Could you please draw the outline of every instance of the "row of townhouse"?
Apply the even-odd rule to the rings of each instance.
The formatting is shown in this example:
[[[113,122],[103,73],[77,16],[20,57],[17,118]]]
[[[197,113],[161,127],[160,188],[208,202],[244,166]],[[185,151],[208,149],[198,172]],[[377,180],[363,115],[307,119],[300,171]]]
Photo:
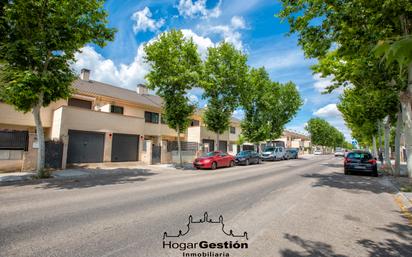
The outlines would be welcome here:
[[[46,162],[52,167],[65,168],[67,164],[138,161],[149,164],[158,163],[169,163],[175,160],[177,135],[175,131],[167,126],[162,118],[162,99],[156,95],[150,94],[147,88],[141,84],[137,85],[136,91],[126,89],[91,80],[89,70],[83,69],[79,79],[72,84],[75,93],[68,99],[63,99],[52,103],[40,111],[46,139]],[[24,113],[16,111],[12,106],[0,102],[0,171],[23,170],[33,170],[36,165],[38,144],[37,143],[34,119],[31,113]],[[186,160],[189,161],[193,158],[194,150],[209,151],[215,150],[215,142],[216,134],[208,130],[203,123],[200,112],[196,112],[192,117],[190,127],[180,135]],[[235,154],[242,148],[254,148],[252,144],[236,145],[241,132],[240,121],[232,117],[229,130],[220,135],[219,150],[226,151],[231,154]],[[284,136],[278,140],[285,142],[283,146],[303,149],[305,136],[285,130]]]
[[[66,164],[132,161],[141,161],[147,163],[165,163],[171,161],[171,155],[168,149],[168,143],[177,141],[177,133],[166,125],[162,117],[162,99],[156,95],[152,95],[144,85],[137,85],[136,91],[126,89],[91,80],[89,70],[83,69],[79,79],[72,84],[75,93],[70,98],[54,102],[41,110],[41,117],[45,133],[46,140],[60,141],[62,146],[60,161],[60,167],[65,168]],[[35,167],[38,148],[33,115],[16,111],[13,107],[4,103],[0,103],[0,171],[11,170],[30,170]],[[193,115],[190,127],[180,135],[182,141],[194,142],[200,145],[204,144],[210,150],[214,150],[214,141],[215,135],[206,129],[202,121],[200,112]],[[232,148],[241,133],[239,120],[233,119],[230,126],[230,130],[220,136],[219,148],[233,154],[237,149]],[[46,159],[55,154],[52,147],[46,154]]]

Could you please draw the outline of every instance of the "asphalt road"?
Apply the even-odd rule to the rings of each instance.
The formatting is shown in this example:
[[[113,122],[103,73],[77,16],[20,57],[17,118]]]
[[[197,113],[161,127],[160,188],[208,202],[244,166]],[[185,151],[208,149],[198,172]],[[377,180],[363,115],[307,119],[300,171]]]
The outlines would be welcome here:
[[[288,256],[409,256],[412,251],[412,228],[402,216],[393,196],[393,188],[382,178],[355,175],[344,177],[341,165],[342,160],[331,156],[312,156],[301,159],[230,168],[213,171],[174,171],[153,168],[149,170],[120,169],[108,175],[66,180],[50,180],[0,185],[0,256],[134,256],[143,257],[182,256],[187,253],[211,252],[245,257]],[[212,223],[193,224],[188,234],[178,238],[166,238],[165,242],[247,242],[248,249],[190,249],[186,250],[163,248],[163,232],[174,235],[187,230],[188,217],[192,214],[195,221],[203,218],[205,212],[216,222],[222,214],[225,232],[233,231],[233,235],[242,235],[246,231],[249,238],[226,236],[222,231],[220,224]]]

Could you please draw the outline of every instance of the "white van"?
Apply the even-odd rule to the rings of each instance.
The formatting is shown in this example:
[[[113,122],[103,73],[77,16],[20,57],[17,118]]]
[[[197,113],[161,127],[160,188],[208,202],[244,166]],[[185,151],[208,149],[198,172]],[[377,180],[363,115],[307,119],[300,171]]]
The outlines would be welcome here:
[[[266,161],[271,160],[273,161],[278,160],[283,160],[285,159],[286,151],[284,147],[280,147],[276,146],[277,147],[266,147],[262,153],[262,160]]]

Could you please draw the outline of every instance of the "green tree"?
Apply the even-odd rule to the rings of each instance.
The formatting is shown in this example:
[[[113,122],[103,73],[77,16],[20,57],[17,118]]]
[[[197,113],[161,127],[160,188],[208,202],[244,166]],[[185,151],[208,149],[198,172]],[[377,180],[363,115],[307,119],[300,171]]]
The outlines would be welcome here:
[[[242,106],[245,112],[245,117],[241,123],[242,131],[249,141],[256,143],[269,139],[273,140],[281,136],[285,126],[296,114],[303,103],[299,93],[295,85],[291,82],[283,84],[271,81],[267,72],[264,68],[256,69],[252,68],[249,73],[248,80],[248,86],[241,98]]]
[[[319,146],[335,148],[338,146],[343,146],[345,141],[344,140],[344,135],[337,129],[331,125],[325,120],[321,118],[312,118],[307,122],[307,126],[305,128],[309,133],[311,137],[311,141],[313,145],[317,145]]]
[[[288,82],[283,84],[276,82],[272,82],[270,86],[267,90],[264,95],[263,100],[266,106],[266,110],[264,114],[267,117],[269,126],[269,139],[273,140],[280,137],[283,132],[285,125],[292,120],[292,118],[296,115],[303,103],[298,90],[293,82]]]
[[[40,117],[40,109],[47,106],[52,102],[69,96],[71,83],[76,77],[69,65],[74,61],[74,54],[87,43],[94,43],[103,47],[106,41],[113,39],[115,30],[107,28],[107,12],[103,9],[104,0],[15,0],[13,1],[2,1],[0,13],[0,31],[2,35],[0,39],[0,59],[2,63],[0,67],[0,99],[5,102],[14,106],[18,111],[27,112],[32,111],[36,125],[37,137],[39,145],[37,163],[37,171],[40,178],[47,175],[44,171],[45,149],[43,126]]]
[[[187,92],[192,88],[198,84],[201,68],[201,60],[196,46],[191,39],[189,40],[184,39],[183,32],[176,30],[171,30],[160,35],[158,40],[145,46],[146,55],[145,60],[150,64],[152,69],[146,76],[149,88],[156,90],[157,95],[163,98],[164,117],[168,126],[177,131],[178,150],[180,165],[183,166],[181,150],[180,134],[190,125],[190,118],[194,111],[195,106],[191,104],[187,96]]]
[[[379,55],[386,55],[387,67],[392,66],[395,60],[399,63],[399,73],[397,77],[389,78],[396,82],[395,86],[400,90],[400,101],[402,105],[404,121],[407,128],[405,132],[408,152],[412,156],[412,112],[410,105],[412,98],[412,87],[408,87],[406,76],[406,68],[410,68],[412,74],[411,55],[410,37],[412,29],[412,2],[408,0],[373,0],[369,1],[357,0],[340,1],[336,0],[327,1],[319,0],[312,1],[306,0],[301,1],[283,0],[283,9],[279,16],[283,18],[287,18],[291,26],[291,32],[299,33],[299,42],[307,56],[322,59],[333,49],[339,59],[343,63],[360,56],[364,58],[372,55],[374,51]],[[408,174],[412,177],[412,158],[408,159]],[[384,77],[382,81],[388,81]]]
[[[206,126],[209,130],[216,133],[215,149],[219,149],[219,135],[223,133],[229,129],[230,119],[233,112],[240,104],[240,98],[242,93],[245,89],[248,69],[247,63],[247,56],[237,49],[230,43],[222,42],[218,46],[208,49],[208,56],[204,63],[204,71],[201,84],[204,91],[203,98],[208,100],[207,106],[203,115],[203,119]]]
[[[267,95],[268,88],[272,86],[272,83],[266,70],[263,67],[258,69],[251,68],[248,74],[247,84],[248,84],[247,90],[244,91],[241,98],[242,106],[245,113],[244,118],[241,123],[242,133],[249,142],[257,143],[269,139],[269,124],[267,114],[268,111],[266,102],[264,100],[266,93]]]

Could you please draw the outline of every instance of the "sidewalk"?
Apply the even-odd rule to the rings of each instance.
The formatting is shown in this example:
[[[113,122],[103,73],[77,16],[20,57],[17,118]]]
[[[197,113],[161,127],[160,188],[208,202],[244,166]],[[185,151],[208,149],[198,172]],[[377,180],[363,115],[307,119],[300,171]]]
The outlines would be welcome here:
[[[11,182],[20,181],[31,180],[37,174],[34,172],[13,172],[11,173],[0,173],[0,183],[3,182]]]
[[[191,172],[194,170],[192,163],[185,163],[183,169],[178,168],[173,164],[162,164],[148,165],[135,162],[128,163],[104,163],[85,165],[80,165],[77,167],[73,167],[63,170],[56,170],[51,173],[51,179],[72,179],[96,176],[125,175],[141,174],[151,172],[161,173],[165,172],[170,173],[181,173],[182,171]],[[22,181],[35,180],[36,172],[22,172],[4,173],[0,173],[0,183],[9,182],[17,182]]]

